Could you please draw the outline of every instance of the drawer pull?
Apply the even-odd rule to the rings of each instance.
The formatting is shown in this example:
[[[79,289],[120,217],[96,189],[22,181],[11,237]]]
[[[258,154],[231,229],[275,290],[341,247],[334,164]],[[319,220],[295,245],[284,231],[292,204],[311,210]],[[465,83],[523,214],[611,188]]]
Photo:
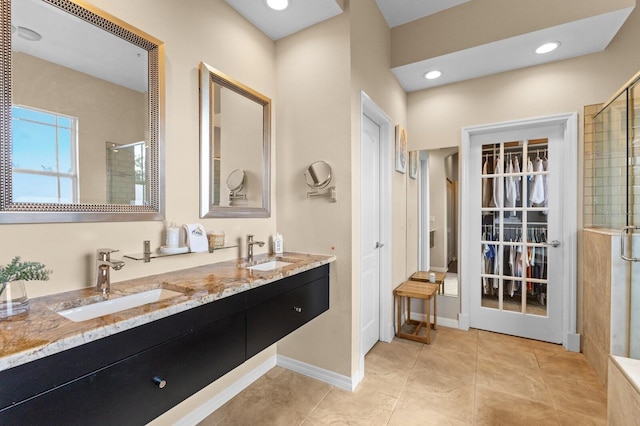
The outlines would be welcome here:
[[[300,313],[302,312],[302,308],[294,306],[293,309],[295,312]]]
[[[166,381],[161,378],[156,376],[151,380],[161,389],[163,389],[166,385]]]

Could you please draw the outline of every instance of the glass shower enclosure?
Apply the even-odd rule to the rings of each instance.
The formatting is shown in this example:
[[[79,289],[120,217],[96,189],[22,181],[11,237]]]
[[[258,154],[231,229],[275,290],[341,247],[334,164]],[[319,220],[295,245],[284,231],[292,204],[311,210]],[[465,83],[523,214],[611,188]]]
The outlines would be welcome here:
[[[600,110],[594,117],[593,164],[592,182],[593,194],[593,226],[600,228],[614,229],[619,231],[619,255],[624,261],[631,278],[629,300],[629,354],[631,358],[640,359],[640,202],[637,206],[634,198],[640,198],[640,72],[614,95]]]

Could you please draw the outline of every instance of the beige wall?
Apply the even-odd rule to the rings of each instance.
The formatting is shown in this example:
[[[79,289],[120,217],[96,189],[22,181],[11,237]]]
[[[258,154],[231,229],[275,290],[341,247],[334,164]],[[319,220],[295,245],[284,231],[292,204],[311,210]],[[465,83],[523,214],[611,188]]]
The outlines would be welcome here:
[[[276,42],[278,94],[277,114],[276,175],[278,193],[275,201],[278,206],[277,229],[283,236],[285,250],[334,254],[338,260],[331,265],[330,310],[277,344],[279,353],[350,377],[351,341],[352,337],[351,322],[351,226],[349,219],[351,208],[350,194],[351,178],[349,95],[350,85],[349,62],[350,48],[348,15],[343,14]],[[304,171],[312,162],[323,160],[332,166],[333,176],[332,185],[336,186],[338,201],[331,204],[327,198],[307,198]]]
[[[330,311],[278,344],[278,353],[348,376],[358,372],[359,338],[359,203],[360,113],[360,91],[364,90],[396,123],[406,124],[406,102],[404,93],[390,71],[390,35],[384,20],[373,0],[350,2],[345,14],[277,42],[278,72],[278,161],[277,165],[278,207],[278,230],[284,234],[286,250],[333,252],[338,260],[332,267],[331,304]],[[406,278],[406,232],[404,224],[406,215],[405,175],[394,173],[393,182],[393,280],[395,285]],[[310,162],[324,159],[331,165],[336,176],[333,182],[337,188],[338,202],[333,204],[326,199],[305,199],[306,186],[301,175]]]
[[[580,114],[579,133],[579,160],[578,187],[572,189],[578,192],[578,203],[576,214],[579,228],[582,228],[583,134],[582,112],[584,106],[604,102],[640,69],[640,57],[635,54],[640,36],[640,10],[636,9],[604,52],[563,61],[495,75],[408,94],[408,125],[410,150],[429,149],[460,145],[461,131],[464,127],[575,111]],[[582,327],[582,270],[578,266],[578,332]],[[582,241],[578,239],[578,265],[582,264]]]

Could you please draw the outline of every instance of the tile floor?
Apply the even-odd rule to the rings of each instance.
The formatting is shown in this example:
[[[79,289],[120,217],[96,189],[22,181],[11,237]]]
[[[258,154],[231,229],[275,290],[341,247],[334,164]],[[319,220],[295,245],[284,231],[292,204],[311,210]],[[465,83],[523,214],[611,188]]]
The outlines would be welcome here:
[[[273,369],[199,424],[203,426],[230,425],[416,425],[606,425],[606,389],[583,355],[565,351],[561,346],[476,330],[464,331],[441,327],[432,334],[431,346],[396,338],[391,344],[379,343],[367,354],[365,362],[365,377],[356,390],[352,393],[279,367]]]

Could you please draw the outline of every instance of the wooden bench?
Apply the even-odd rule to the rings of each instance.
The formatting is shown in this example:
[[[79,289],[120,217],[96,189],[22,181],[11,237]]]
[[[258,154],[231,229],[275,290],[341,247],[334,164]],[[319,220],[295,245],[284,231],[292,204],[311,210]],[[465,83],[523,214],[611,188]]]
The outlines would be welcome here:
[[[397,304],[397,329],[396,336],[416,341],[423,343],[430,344],[431,331],[430,312],[431,299],[434,299],[434,315],[433,330],[437,329],[437,293],[439,288],[439,284],[409,280],[403,283],[394,290],[394,294]],[[411,298],[425,300],[426,310],[426,317],[424,322],[410,319],[410,304]],[[415,327],[414,333],[408,333],[401,331],[404,324]],[[402,318],[405,316],[403,299],[407,298],[406,320],[403,324]],[[426,329],[426,336],[420,336],[419,334],[423,327]]]

